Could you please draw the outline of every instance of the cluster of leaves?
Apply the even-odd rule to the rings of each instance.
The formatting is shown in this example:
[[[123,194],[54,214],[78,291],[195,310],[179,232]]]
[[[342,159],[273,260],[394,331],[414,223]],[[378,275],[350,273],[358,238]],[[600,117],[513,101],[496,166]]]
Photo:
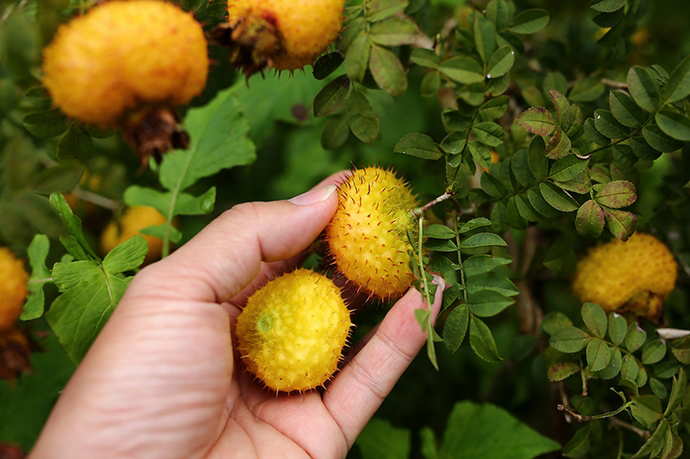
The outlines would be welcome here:
[[[585,416],[573,413],[580,420],[590,421],[612,417],[628,411],[641,430],[653,432],[633,457],[653,457],[674,458],[680,455],[683,443],[678,432],[678,424],[689,416],[686,409],[690,403],[690,399],[686,392],[687,378],[683,366],[689,363],[687,347],[688,340],[684,339],[673,345],[663,339],[650,339],[633,319],[628,323],[625,317],[614,312],[608,314],[595,303],[584,303],[580,312],[586,329],[575,327],[570,319],[562,313],[551,314],[543,323],[544,331],[550,335],[550,346],[545,353],[549,380],[556,382],[565,380],[574,375],[580,375],[581,393],[573,404],[585,410],[596,411],[598,406],[582,407],[588,395],[588,379],[600,379],[621,389],[615,392],[623,399],[623,405],[618,409],[605,413]],[[563,450],[569,457],[579,457],[588,452],[593,427],[583,427]],[[630,394],[630,402],[626,399],[625,391]]]

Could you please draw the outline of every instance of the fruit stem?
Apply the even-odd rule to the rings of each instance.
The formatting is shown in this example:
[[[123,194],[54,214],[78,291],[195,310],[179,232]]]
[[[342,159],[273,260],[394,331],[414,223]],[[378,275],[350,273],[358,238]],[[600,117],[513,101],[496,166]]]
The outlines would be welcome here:
[[[457,192],[452,192],[446,191],[444,194],[439,196],[433,200],[429,202],[423,206],[412,211],[413,216],[421,221],[421,217],[431,208],[438,204],[447,200],[453,197]]]

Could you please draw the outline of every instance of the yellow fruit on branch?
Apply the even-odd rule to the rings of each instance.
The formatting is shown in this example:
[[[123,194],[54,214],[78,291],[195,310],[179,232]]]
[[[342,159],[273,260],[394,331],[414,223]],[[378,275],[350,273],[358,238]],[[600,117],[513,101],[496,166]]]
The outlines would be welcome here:
[[[229,45],[231,49],[231,59],[236,66],[241,67],[248,76],[267,67],[279,70],[295,70],[310,64],[335,40],[340,30],[344,5],[344,0],[308,0],[297,3],[286,0],[228,0],[228,23],[219,29],[216,34],[220,42]]]
[[[159,211],[152,207],[146,206],[134,206],[127,209],[123,215],[118,219],[112,220],[106,227],[101,234],[100,245],[102,253],[106,254],[118,245],[136,235],[143,236],[148,245],[148,251],[145,259],[145,263],[149,263],[160,258],[164,241],[158,237],[152,235],[141,233],[141,230],[151,226],[161,225],[166,222],[166,218]]]
[[[592,249],[585,258],[578,262],[572,285],[573,291],[580,301],[597,303],[606,311],[630,310],[639,315],[654,319],[660,315],[662,304],[674,288],[677,276],[677,264],[672,254],[664,244],[650,234],[635,233],[625,242],[616,239]]]
[[[185,141],[185,136],[175,129],[179,119],[171,108],[188,102],[202,91],[205,85],[209,66],[206,41],[200,24],[189,14],[172,4],[155,0],[134,0],[130,1],[110,1],[98,5],[59,28],[53,40],[43,51],[43,82],[49,91],[54,104],[67,115],[82,121],[107,127],[115,126],[124,128],[127,139],[139,149],[151,153],[160,153]]]
[[[338,271],[361,290],[381,299],[401,296],[416,279],[410,268],[410,252],[413,248],[408,240],[408,233],[417,234],[417,224],[412,212],[417,205],[416,199],[406,184],[391,171],[375,167],[370,167],[354,171],[349,179],[339,187],[339,205],[333,218],[326,229],[329,250]]]
[[[10,328],[22,312],[23,306],[27,296],[27,284],[29,276],[24,267],[24,263],[16,258],[8,248],[0,247],[0,332],[4,331]]]
[[[307,269],[299,269],[269,282],[251,296],[237,320],[236,331],[239,352],[248,369],[271,389],[284,392],[309,390],[325,383],[335,372],[348,336],[351,324],[349,312],[341,296],[339,288],[329,279],[323,275]]]

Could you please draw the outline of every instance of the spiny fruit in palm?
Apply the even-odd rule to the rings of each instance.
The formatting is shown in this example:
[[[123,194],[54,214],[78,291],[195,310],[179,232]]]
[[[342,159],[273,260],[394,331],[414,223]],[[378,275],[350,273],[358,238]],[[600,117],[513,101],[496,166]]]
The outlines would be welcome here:
[[[326,276],[307,269],[299,269],[270,281],[251,296],[237,320],[236,331],[239,352],[248,369],[271,389],[284,392],[309,390],[325,383],[337,369],[337,365],[346,342],[351,324],[349,312],[341,296],[339,288]]]
[[[340,30],[344,5],[344,0],[308,0],[297,2],[286,0],[228,0],[228,22],[219,28],[215,34],[219,42],[229,45],[231,52],[231,59],[235,65],[242,68],[247,76],[262,70],[267,67],[279,70],[296,70],[312,63],[336,38]]]
[[[338,271],[361,290],[381,299],[396,297],[405,292],[416,279],[410,268],[410,252],[413,248],[409,241],[408,233],[417,234],[417,224],[412,212],[417,205],[416,198],[406,184],[391,171],[375,167],[354,170],[350,178],[340,186],[338,191],[339,203],[335,214],[326,231],[329,250]]]
[[[100,245],[102,253],[106,254],[120,244],[136,235],[143,236],[148,245],[148,251],[145,259],[145,263],[149,263],[160,258],[164,241],[160,238],[149,234],[141,233],[141,230],[151,226],[161,225],[166,222],[166,218],[157,210],[153,207],[147,206],[132,206],[126,210],[124,214],[119,218],[113,219],[106,227],[101,234]]]
[[[83,122],[102,126],[123,128],[126,139],[139,151],[144,165],[151,154],[158,156],[171,148],[185,148],[189,140],[187,134],[178,127],[179,117],[175,111],[175,106],[186,104],[203,90],[207,77],[209,61],[203,29],[193,16],[173,4],[157,0],[106,1],[92,8],[86,13],[61,26],[52,41],[43,51],[43,82],[49,91],[54,105],[67,115]]]
[[[0,247],[0,333],[10,328],[22,312],[23,306],[27,296],[27,284],[29,276],[25,269],[22,261],[17,259],[9,249],[5,247]]]
[[[677,275],[677,264],[672,254],[666,246],[652,235],[643,233],[635,233],[625,242],[615,239],[607,243],[593,248],[584,259],[578,262],[572,285],[575,295],[583,302],[591,302],[599,304],[605,311],[618,311],[629,310],[638,315],[647,317],[654,320],[660,315],[663,302],[674,288]]]

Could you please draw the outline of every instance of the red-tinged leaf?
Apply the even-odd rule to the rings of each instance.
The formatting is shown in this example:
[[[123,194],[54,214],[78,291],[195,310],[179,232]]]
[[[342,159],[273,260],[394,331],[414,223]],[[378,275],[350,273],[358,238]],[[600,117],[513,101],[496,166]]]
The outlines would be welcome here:
[[[628,206],[635,202],[637,196],[635,186],[633,183],[623,180],[617,180],[605,184],[599,191],[594,199],[600,204],[612,208],[619,208]]]
[[[565,130],[567,130],[571,123],[571,117],[570,104],[566,97],[561,93],[555,89],[551,89],[548,93],[551,100],[554,105],[556,113],[556,117],[559,125]]]
[[[586,237],[599,237],[603,230],[605,222],[605,215],[604,211],[599,204],[592,200],[587,200],[579,209],[577,213],[575,222],[576,228],[579,234]]]
[[[533,134],[544,136],[551,134],[555,127],[555,123],[551,114],[545,107],[533,107],[521,113],[515,120],[517,124]]]
[[[612,234],[621,241],[625,241],[632,235],[635,230],[637,222],[637,217],[630,212],[612,209],[604,209],[607,225]]]
[[[572,146],[570,139],[560,126],[559,126],[554,134],[546,146],[546,156],[551,159],[559,159],[564,157],[570,153]]]

